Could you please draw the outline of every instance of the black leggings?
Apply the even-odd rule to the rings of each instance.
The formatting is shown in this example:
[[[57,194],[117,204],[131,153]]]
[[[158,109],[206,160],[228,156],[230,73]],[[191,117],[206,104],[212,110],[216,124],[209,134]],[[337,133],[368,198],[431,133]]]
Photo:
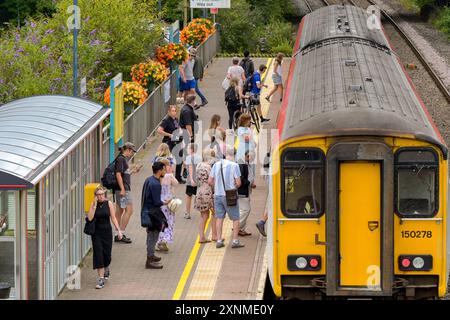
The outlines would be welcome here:
[[[229,129],[233,129],[233,120],[234,122],[233,116],[235,112],[235,111],[240,110],[240,106],[239,104],[233,105],[228,104],[227,107],[229,115]]]

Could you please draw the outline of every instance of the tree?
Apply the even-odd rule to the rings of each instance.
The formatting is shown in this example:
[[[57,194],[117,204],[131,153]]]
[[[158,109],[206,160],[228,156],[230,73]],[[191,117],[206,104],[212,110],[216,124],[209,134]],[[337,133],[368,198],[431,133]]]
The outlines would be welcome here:
[[[52,0],[5,0],[0,3],[0,27],[4,26],[4,23],[7,22],[17,26],[18,24],[23,25],[26,19],[32,17],[37,17],[41,15],[47,16],[51,16],[56,10],[55,5]]]

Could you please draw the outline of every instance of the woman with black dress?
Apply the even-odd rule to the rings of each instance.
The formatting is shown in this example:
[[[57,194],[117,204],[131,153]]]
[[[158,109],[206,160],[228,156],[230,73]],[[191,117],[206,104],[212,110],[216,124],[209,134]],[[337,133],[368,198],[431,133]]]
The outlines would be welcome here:
[[[103,288],[110,275],[109,266],[111,262],[112,245],[113,239],[112,230],[110,221],[112,222],[118,232],[118,237],[120,241],[122,238],[122,234],[115,216],[115,212],[114,205],[106,197],[106,188],[100,186],[95,191],[95,198],[91,205],[90,209],[87,215],[88,220],[91,221],[95,219],[95,234],[90,237],[92,237],[93,253],[93,269],[97,269],[99,279],[98,277],[96,288],[101,289]]]

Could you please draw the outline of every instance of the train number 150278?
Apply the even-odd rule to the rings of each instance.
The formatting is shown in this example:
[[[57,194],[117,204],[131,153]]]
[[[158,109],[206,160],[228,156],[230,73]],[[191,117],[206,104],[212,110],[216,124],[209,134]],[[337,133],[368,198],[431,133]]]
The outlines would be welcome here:
[[[432,238],[432,231],[419,230],[417,231],[409,231],[403,230],[405,231],[401,231],[401,237],[404,238]]]

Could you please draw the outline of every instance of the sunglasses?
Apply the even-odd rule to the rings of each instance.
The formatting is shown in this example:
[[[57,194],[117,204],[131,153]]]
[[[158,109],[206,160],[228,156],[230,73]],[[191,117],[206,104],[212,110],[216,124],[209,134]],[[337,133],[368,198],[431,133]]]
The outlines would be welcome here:
[[[96,196],[105,195],[104,191],[103,193],[97,193],[95,194]]]

